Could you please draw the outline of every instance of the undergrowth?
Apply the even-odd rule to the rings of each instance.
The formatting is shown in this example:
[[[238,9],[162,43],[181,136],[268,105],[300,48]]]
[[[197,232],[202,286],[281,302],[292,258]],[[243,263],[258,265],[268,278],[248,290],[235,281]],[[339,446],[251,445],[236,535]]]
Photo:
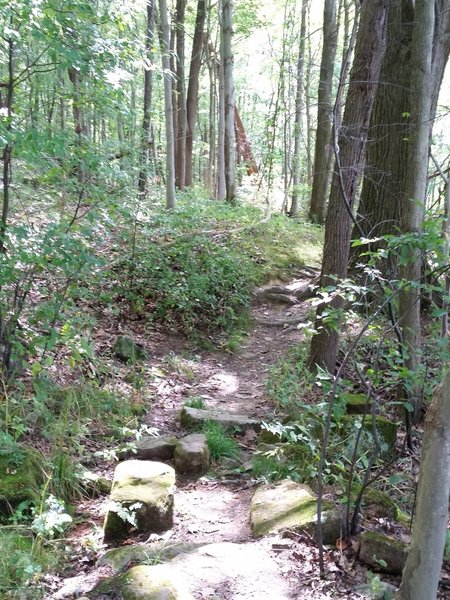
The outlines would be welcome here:
[[[224,332],[230,335],[247,327],[248,312],[254,287],[272,278],[292,274],[306,263],[317,263],[320,251],[320,229],[277,215],[266,221],[261,210],[248,206],[233,207],[201,198],[186,197],[173,211],[146,214],[146,218],[136,223],[132,232],[127,229],[122,230],[117,253],[126,244],[130,249],[128,255],[121,254],[112,271],[108,273],[109,284],[105,283],[105,288],[110,290],[101,297],[111,303],[122,300],[136,313],[171,329],[192,337],[204,336]]]

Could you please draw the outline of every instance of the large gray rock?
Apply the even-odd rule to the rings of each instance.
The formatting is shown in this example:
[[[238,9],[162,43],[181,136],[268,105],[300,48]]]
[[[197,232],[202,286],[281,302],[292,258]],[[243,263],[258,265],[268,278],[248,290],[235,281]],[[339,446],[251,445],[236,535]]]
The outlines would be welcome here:
[[[243,415],[224,412],[216,409],[199,409],[185,406],[182,411],[181,416],[181,423],[186,427],[191,428],[197,426],[201,427],[205,423],[209,421],[218,422],[226,429],[235,428],[244,431],[251,429],[258,431],[262,428],[259,420]]]
[[[109,479],[92,471],[84,470],[80,476],[80,482],[84,489],[87,493],[94,497],[101,495],[108,495],[111,491],[112,485],[112,481]]]
[[[110,500],[110,506],[105,519],[104,530],[105,541],[109,542],[124,537],[133,525],[141,532],[157,532],[169,529],[173,524],[173,512],[175,477],[175,472],[173,468],[165,464],[157,462],[134,460],[130,460],[121,463],[116,467]],[[132,521],[122,518],[119,513],[124,517],[129,513],[132,506],[131,513],[134,517]]]
[[[145,435],[136,442],[136,451],[133,457],[140,460],[172,460],[178,442],[176,438],[172,436],[156,437]]]
[[[130,336],[121,335],[116,338],[114,345],[114,353],[116,357],[125,362],[135,362],[147,358],[147,355],[143,347],[135,342]]]
[[[199,434],[193,433],[179,440],[175,450],[174,458],[176,471],[181,473],[202,474],[208,470],[210,462],[210,452],[208,448],[206,437],[204,434]]]
[[[365,531],[361,536],[361,542],[359,554],[360,560],[371,566],[392,574],[401,574],[405,565],[408,551],[408,547],[406,543],[398,539],[377,532]]]
[[[317,497],[308,486],[296,483],[290,480],[285,480],[273,485],[264,485],[258,488],[252,498],[250,509],[250,522],[252,533],[258,537],[280,531],[288,528],[314,535],[316,531],[317,517]],[[325,544],[334,545],[337,539],[341,537],[341,516],[334,504],[324,500],[322,508],[323,540]]]
[[[205,544],[199,543],[178,543],[177,542],[157,542],[150,544],[136,544],[114,548],[110,549],[97,560],[97,567],[107,566],[111,568],[114,573],[121,573],[132,564],[149,563],[154,562],[159,564],[171,560],[180,554],[191,552]]]

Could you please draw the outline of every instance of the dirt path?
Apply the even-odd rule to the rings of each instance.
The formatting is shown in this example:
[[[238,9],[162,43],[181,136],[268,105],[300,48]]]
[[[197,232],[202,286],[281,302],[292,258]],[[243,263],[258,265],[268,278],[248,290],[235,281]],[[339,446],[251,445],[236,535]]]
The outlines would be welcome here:
[[[330,574],[329,581],[320,581],[317,571],[317,550],[309,540],[290,532],[283,536],[271,536],[256,540],[252,538],[249,526],[249,505],[256,483],[247,474],[239,475],[222,469],[216,478],[178,479],[175,495],[175,526],[162,535],[142,536],[127,540],[126,544],[149,542],[208,544],[205,557],[200,550],[192,556],[185,554],[180,568],[185,569],[185,578],[197,599],[224,600],[278,600],[299,599],[324,600],[328,598],[362,597],[349,591],[354,583],[363,579],[363,572],[359,567],[347,569],[338,562],[342,559],[335,550],[327,555]],[[183,433],[178,420],[179,411],[188,397],[201,396],[209,406],[260,418],[273,417],[274,411],[265,394],[268,371],[290,348],[302,339],[302,331],[294,327],[273,326],[275,322],[302,320],[310,307],[306,304],[288,305],[262,301],[253,308],[255,324],[238,353],[234,355],[216,352],[195,352],[183,342],[154,331],[148,336],[140,331],[127,331],[144,344],[151,358],[145,366],[145,394],[151,407],[145,416],[146,425],[157,428],[160,434]],[[92,528],[86,525],[86,520],[101,526],[101,517],[106,501],[92,501],[83,503],[84,520],[72,535],[79,549],[73,567],[78,570],[77,577],[58,582],[59,591],[53,595],[54,600],[77,597],[90,591],[95,581],[109,574],[107,569],[96,567],[93,554],[86,551],[88,535],[92,536]],[[244,464],[254,448],[254,438],[241,440]],[[110,596],[88,595],[91,599],[102,600]],[[125,379],[120,367],[116,374],[119,380]],[[109,337],[106,326],[102,335]],[[272,323],[262,326],[261,321]]]

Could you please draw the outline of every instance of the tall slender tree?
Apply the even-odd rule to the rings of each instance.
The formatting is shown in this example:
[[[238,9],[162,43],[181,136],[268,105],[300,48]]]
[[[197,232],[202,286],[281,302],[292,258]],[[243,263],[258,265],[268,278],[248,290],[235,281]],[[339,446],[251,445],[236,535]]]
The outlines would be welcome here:
[[[172,73],[170,67],[170,57],[169,53],[170,47],[170,28],[168,16],[167,4],[166,0],[159,0],[160,33],[162,65],[164,80],[164,94],[166,145],[166,206],[169,210],[175,207],[175,146],[173,120],[172,89]]]
[[[309,216],[311,221],[324,224],[326,211],[326,202],[330,178],[329,167],[329,162],[332,124],[333,102],[332,92],[333,84],[333,73],[337,47],[338,33],[336,15],[336,0],[325,0],[323,18],[323,43],[318,94],[318,100],[317,127],[314,160],[314,169]]]
[[[143,110],[141,158],[140,170],[138,180],[138,187],[139,193],[145,196],[148,190],[148,174],[150,151],[150,147],[152,143],[151,109],[152,101],[153,71],[152,65],[153,59],[154,28],[155,22],[154,0],[147,0],[146,5],[146,24],[145,47],[144,74],[144,89]]]
[[[224,123],[224,152],[225,170],[226,200],[231,203],[235,203],[236,191],[236,150],[235,127],[235,109],[233,67],[232,39],[233,31],[233,11],[232,0],[222,0],[221,21],[221,65],[223,65]]]
[[[193,42],[189,74],[186,107],[186,117],[187,121],[186,140],[185,154],[186,158],[185,171],[185,182],[186,186],[191,186],[193,181],[192,167],[193,163],[193,147],[194,133],[196,124],[198,107],[199,83],[199,78],[201,66],[201,62],[204,45],[204,34],[206,15],[206,0],[198,0]]]

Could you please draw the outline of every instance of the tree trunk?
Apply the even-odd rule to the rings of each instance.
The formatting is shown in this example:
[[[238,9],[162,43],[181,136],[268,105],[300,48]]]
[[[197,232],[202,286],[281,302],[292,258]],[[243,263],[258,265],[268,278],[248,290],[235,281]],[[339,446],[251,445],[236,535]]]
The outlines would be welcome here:
[[[175,25],[176,31],[176,63],[177,67],[176,72],[177,76],[176,80],[177,116],[176,149],[176,186],[183,192],[185,185],[186,128],[187,130],[186,115],[185,74],[185,14],[186,0],[177,0],[176,5],[176,21]]]
[[[371,122],[371,140],[367,150],[366,170],[358,213],[358,227],[354,228],[352,238],[361,238],[361,231],[365,238],[380,237],[389,234],[398,234],[400,226],[401,206],[401,199],[406,188],[408,178],[407,173],[408,135],[410,107],[411,40],[414,21],[414,4],[412,0],[392,0],[389,8],[388,21],[388,43],[380,77],[382,83],[378,87]],[[432,96],[430,120],[434,120],[439,92],[450,48],[449,32],[450,11],[444,9],[448,6],[448,0],[435,1],[437,15],[433,46],[432,74],[428,83]],[[386,278],[397,278],[397,260],[382,261],[379,266]],[[367,259],[360,255],[361,247],[351,248],[351,264],[363,262]],[[373,243],[370,250],[376,250],[379,244]]]
[[[313,222],[321,223],[325,222],[326,206],[326,200],[329,183],[329,175],[328,171],[332,124],[332,94],[333,72],[337,46],[336,0],[325,0],[323,23],[323,44],[318,95],[317,127],[314,162],[314,170],[309,218]]]
[[[141,195],[145,197],[148,191],[148,173],[150,153],[150,149],[152,142],[151,111],[152,95],[153,70],[151,68],[153,60],[153,52],[152,48],[153,44],[155,19],[154,0],[147,0],[146,13],[147,11],[147,18],[145,44],[145,55],[146,63],[144,69],[144,91],[143,110],[142,133],[141,162],[138,180],[138,190]]]
[[[448,522],[448,503],[450,488],[450,373],[446,374],[442,385],[433,393],[433,399],[426,416],[420,465],[415,521],[413,527],[412,543],[403,572],[401,586],[396,598],[400,600],[423,600],[436,598],[440,576]]]
[[[432,124],[430,120],[432,103],[432,92],[429,84],[432,74],[432,55],[435,19],[435,8],[433,0],[417,0],[411,46],[412,52],[411,60],[410,81],[410,124],[408,136],[408,145],[406,178],[407,184],[402,200],[401,231],[404,235],[417,235],[421,233],[424,215],[424,207],[427,183],[429,146]],[[420,338],[420,289],[416,284],[403,290],[399,296],[399,317],[405,351],[405,364],[414,380],[409,382],[407,397],[414,407],[413,421],[418,422],[421,416],[422,398],[422,387],[418,377]],[[403,281],[419,283],[421,275],[421,254],[418,248],[409,244],[404,247],[405,256],[400,270]]]
[[[159,0],[159,7],[162,66],[164,75],[164,95],[165,117],[166,141],[166,208],[171,209],[175,207],[175,150],[173,120],[172,91],[172,81],[169,52],[170,46],[170,32],[166,0]]]
[[[360,177],[364,164],[364,155],[371,113],[385,47],[386,15],[387,0],[366,0],[362,6],[354,59],[350,77],[342,125],[338,131],[334,131],[336,165],[332,182],[329,205],[326,221],[324,252],[321,277],[321,287],[333,285],[338,281],[346,278],[347,272],[353,209]],[[339,323],[332,327],[325,322],[330,306],[319,306],[316,319],[317,334],[312,337],[309,360],[310,369],[314,370],[319,366],[333,373],[336,361],[339,337]],[[334,298],[331,308],[338,310],[342,308],[343,300],[339,295]]]
[[[235,109],[233,71],[232,32],[232,0],[222,0],[221,45],[221,66],[223,66],[224,96],[224,152],[225,170],[226,200],[231,203],[235,203],[236,189],[236,150],[235,127]]]
[[[216,199],[222,201],[226,200],[225,156],[225,101],[224,78],[224,65],[223,60],[219,60],[219,74],[218,81],[219,85],[218,100],[218,122],[217,145],[216,185]],[[220,41],[222,55],[222,40],[221,43]]]
[[[301,177],[300,169],[301,165],[302,124],[304,105],[304,96],[303,92],[304,86],[304,72],[305,54],[306,28],[308,0],[302,0],[301,16],[300,37],[299,52],[297,64],[296,91],[294,134],[294,152],[292,162],[292,171],[293,175],[292,182],[292,197],[290,211],[289,213],[291,217],[297,216],[299,211],[299,189]]]
[[[2,154],[3,167],[2,178],[3,193],[1,219],[0,226],[0,253],[5,253],[5,235],[7,227],[10,203],[11,172],[12,170],[12,146],[10,142],[6,142]],[[13,110],[14,84],[14,43],[12,38],[5,40],[7,50],[7,61],[8,75],[6,85],[5,101],[0,94],[0,108],[6,109],[7,121],[6,127],[9,132],[12,126]],[[4,365],[7,369],[9,365],[3,361]],[[1,330],[0,334],[4,334]],[[1,335],[2,342],[4,341]]]
[[[187,119],[186,142],[185,153],[186,151],[185,170],[185,186],[191,186],[193,182],[192,170],[193,158],[193,143],[198,107],[199,79],[204,41],[204,31],[206,15],[206,0],[198,0],[192,52],[190,66],[188,89],[187,93],[186,114]]]

